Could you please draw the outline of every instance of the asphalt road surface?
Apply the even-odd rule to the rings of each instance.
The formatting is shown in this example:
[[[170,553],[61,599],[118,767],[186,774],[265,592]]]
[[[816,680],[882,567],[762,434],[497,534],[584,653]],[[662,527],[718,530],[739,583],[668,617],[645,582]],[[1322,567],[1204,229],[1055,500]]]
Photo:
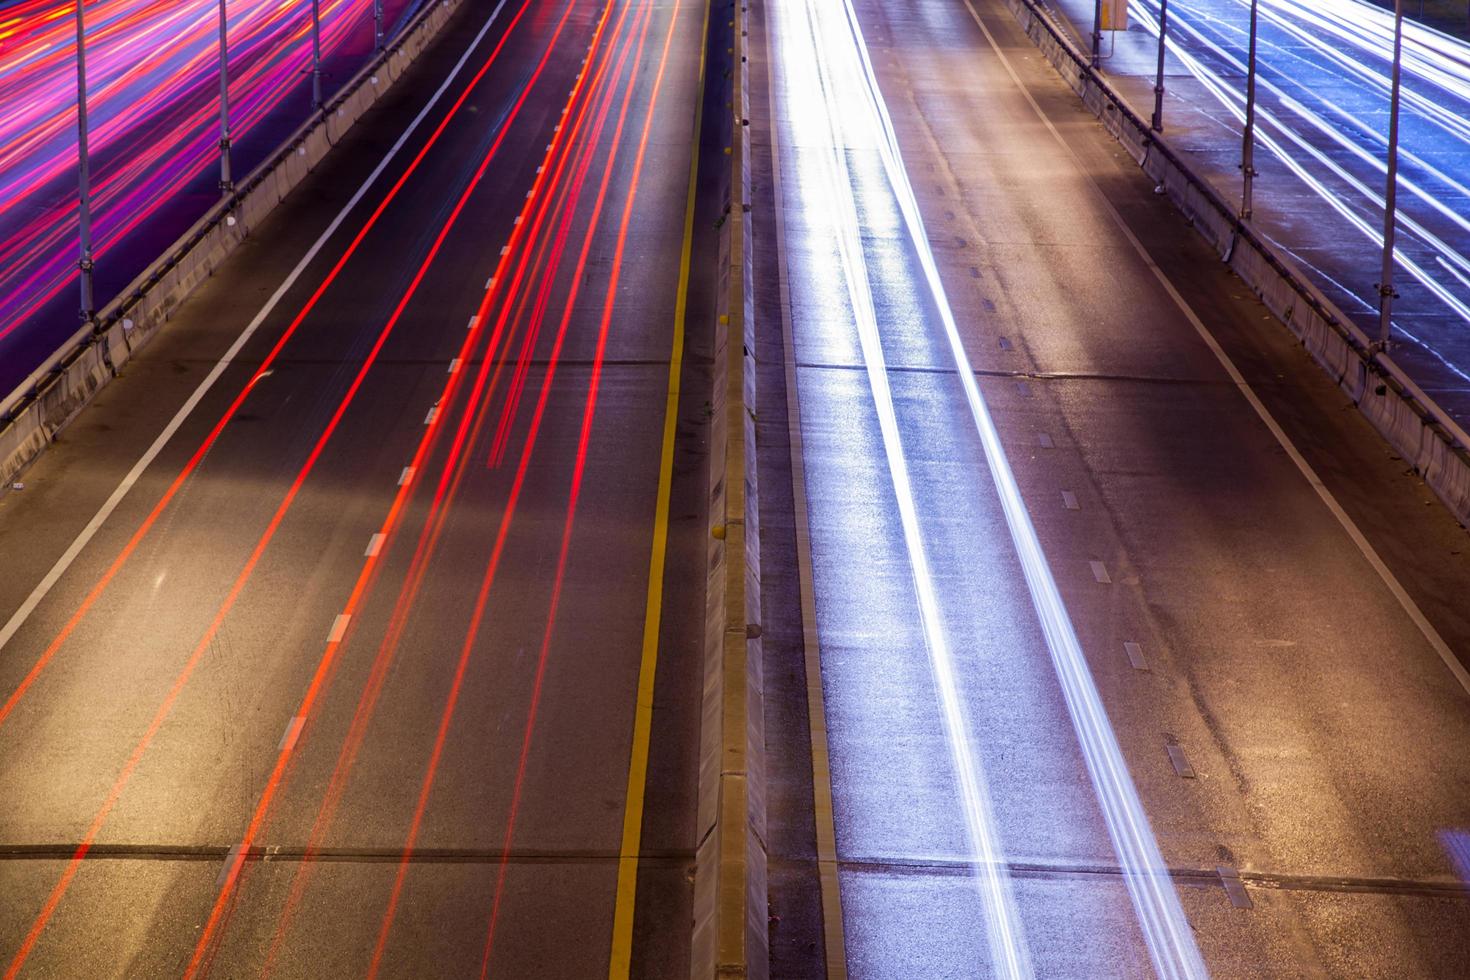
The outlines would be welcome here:
[[[468,1],[433,48],[273,219],[0,503],[0,636],[0,933],[8,976],[519,976],[679,975],[688,971],[687,930],[670,940],[670,924],[689,920],[703,602],[703,465],[720,136],[699,126],[706,10],[699,2]],[[245,330],[253,331],[169,437],[161,435]],[[78,553],[66,551],[120,487],[127,490]],[[139,476],[127,474],[158,439],[162,448]],[[709,67],[716,98],[727,67],[717,58]]]
[[[1000,0],[797,2],[760,6],[765,55],[752,101],[770,120],[757,130],[770,191],[757,200],[757,283],[764,283],[761,393],[768,733],[806,753],[772,762],[773,974],[803,977],[840,964],[853,976],[1460,976],[1470,972],[1470,903],[1450,851],[1470,822],[1470,701],[1461,660],[1470,648],[1464,534],[1179,218],[1040,57]]]

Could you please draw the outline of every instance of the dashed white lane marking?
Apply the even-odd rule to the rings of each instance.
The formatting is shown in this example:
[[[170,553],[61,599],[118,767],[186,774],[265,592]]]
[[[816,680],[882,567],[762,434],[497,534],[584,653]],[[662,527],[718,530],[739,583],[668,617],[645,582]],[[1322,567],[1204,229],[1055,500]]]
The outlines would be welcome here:
[[[1076,495],[1070,491],[1064,490],[1061,494],[1064,508],[1070,510],[1079,510],[1080,508]]]
[[[1166,750],[1171,763],[1179,778],[1192,779],[1196,778],[1196,774],[1186,756],[1182,747],[1176,743],[1170,741],[1166,746]]]
[[[242,856],[242,847],[237,843],[228,852],[222,869],[217,879],[216,887],[220,887],[231,877]]]
[[[411,466],[405,466],[402,471],[398,483],[399,487],[405,485],[412,479],[415,472],[415,467]]]
[[[424,422],[425,425],[431,425],[437,417],[438,411],[438,406],[436,405],[431,407],[426,415]]]
[[[1143,671],[1148,669],[1140,643],[1132,641],[1125,641],[1124,648],[1130,664],[1133,669]]]
[[[1007,337],[1001,336],[998,341],[998,345],[1001,350],[1012,350],[1013,348],[1011,341]]]
[[[304,716],[293,716],[288,723],[278,746],[278,752],[287,752],[293,749],[298,739],[305,721]]]
[[[351,618],[349,614],[344,613],[337,616],[334,622],[328,638],[328,643],[340,643],[344,636]]]
[[[513,225],[518,226],[522,223],[523,215],[518,214],[513,221]]]
[[[495,281],[495,276],[492,276],[487,279],[485,288],[488,290],[494,287]]]
[[[479,324],[480,320],[479,315],[474,315],[469,318],[467,329],[472,330]],[[493,283],[493,278],[490,283],[487,283],[487,290]]]
[[[1101,584],[1110,584],[1111,580],[1110,576],[1103,562],[1097,560],[1093,560],[1089,562],[1092,573],[1096,581]]]
[[[364,556],[369,558],[376,557],[380,552],[386,536],[380,532],[372,535],[365,551]]]
[[[452,359],[448,367],[448,373],[453,374],[457,373],[461,365],[461,359],[456,357],[457,358]]]
[[[506,245],[501,248],[499,255],[503,257],[508,254],[510,246]]]
[[[1249,896],[1236,868],[1228,865],[1217,865],[1217,873],[1224,887],[1232,906],[1238,909],[1253,909],[1253,903]]]
[[[1032,393],[1030,385],[1024,381],[1017,381],[1017,389],[1021,396],[1027,398],[1031,397]]]
[[[1054,442],[1051,436],[1046,433],[1041,433],[1038,438],[1039,444],[1042,448],[1050,449],[1055,448]]]

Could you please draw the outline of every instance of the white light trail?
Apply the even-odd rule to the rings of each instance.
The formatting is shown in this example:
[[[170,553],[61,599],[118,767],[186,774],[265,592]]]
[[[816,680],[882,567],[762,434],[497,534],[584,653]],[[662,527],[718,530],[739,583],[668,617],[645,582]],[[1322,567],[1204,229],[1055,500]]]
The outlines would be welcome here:
[[[969,836],[976,853],[974,866],[984,909],[991,962],[997,976],[1020,980],[1034,975],[1029,953],[996,834],[994,816],[980,761],[973,751],[954,666],[924,545],[882,348],[847,161],[844,123],[852,120],[842,111],[855,69],[849,39],[833,31],[822,8],[807,0],[803,17],[789,5],[780,5],[779,16],[787,23],[781,32],[790,44],[783,61],[788,77],[789,104],[803,137],[821,140],[821,176],[804,186],[821,197],[821,211],[832,222],[877,415],[918,602],[923,633],[958,782]]]
[[[883,163],[940,319],[1022,569],[1083,753],[1155,970],[1163,978],[1204,978],[1208,974],[1116,738],[994,424],[978,386],[945,291],[885,103],[875,77],[860,26],[850,0],[842,0],[852,45],[862,66],[859,79]]]
[[[1316,0],[1309,6],[1290,0],[1263,0],[1263,21],[1325,60],[1316,64],[1264,34],[1258,86],[1331,146],[1362,164],[1380,185],[1370,185],[1320,149],[1269,108],[1257,105],[1257,139],[1300,180],[1372,245],[1382,248],[1381,216],[1386,162],[1367,151],[1360,142],[1383,145],[1387,140],[1369,121],[1299,80],[1294,83],[1303,91],[1295,96],[1269,77],[1272,57],[1291,60],[1301,71],[1334,73],[1380,92],[1386,109],[1389,86],[1388,72],[1370,66],[1371,61],[1389,62],[1393,35],[1391,15],[1354,0]],[[1408,166],[1398,179],[1408,198],[1470,236],[1470,189],[1461,178],[1428,159],[1431,152],[1463,157],[1470,149],[1470,48],[1427,28],[1406,23],[1403,108],[1414,120],[1432,124],[1449,146],[1401,146],[1401,160]],[[1228,45],[1213,40],[1195,21],[1207,22],[1211,30],[1240,33],[1241,27],[1190,5],[1170,5],[1170,51],[1240,124],[1244,121],[1244,95],[1190,48],[1209,53],[1229,70],[1244,74],[1246,66]],[[1394,252],[1395,263],[1458,318],[1470,324],[1470,302],[1453,291],[1470,271],[1470,258],[1405,208],[1400,200],[1399,227],[1436,255],[1437,262],[1456,273],[1449,281],[1407,252],[1401,242]],[[1153,10],[1144,9],[1137,18],[1145,30],[1157,36],[1158,24]],[[1293,71],[1280,66],[1273,73],[1283,79],[1297,79]],[[1466,372],[1436,353],[1437,358],[1462,378]]]

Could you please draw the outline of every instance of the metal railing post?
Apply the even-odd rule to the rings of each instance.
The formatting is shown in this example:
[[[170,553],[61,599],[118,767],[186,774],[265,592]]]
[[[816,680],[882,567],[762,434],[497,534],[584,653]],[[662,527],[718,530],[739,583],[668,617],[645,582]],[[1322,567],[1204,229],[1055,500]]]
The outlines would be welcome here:
[[[1241,220],[1250,220],[1253,215],[1253,185],[1257,172],[1254,166],[1254,139],[1256,95],[1258,0],[1251,0],[1246,102],[1246,111],[1242,150],[1243,194],[1240,215]]]
[[[1381,280],[1379,285],[1380,305],[1378,348],[1387,351],[1391,338],[1392,303],[1396,295],[1393,286],[1393,270],[1397,212],[1396,201],[1398,166],[1398,152],[1403,24],[1402,0],[1395,0],[1395,30],[1391,81],[1387,171],[1384,216],[1384,237]]]
[[[1099,64],[1102,35],[1102,0],[1095,0],[1094,9],[1094,21],[1092,35],[1092,45],[1090,65],[1095,70]]]
[[[1156,82],[1154,89],[1155,101],[1151,125],[1152,131],[1163,132],[1163,107],[1165,91],[1165,69],[1167,26],[1167,0],[1160,0],[1159,35]]]
[[[83,0],[78,0],[76,10],[77,49],[76,56],[77,86],[79,227],[80,316],[83,323],[93,323],[95,318],[93,286],[90,168],[88,137],[87,96],[85,65],[85,34]]]
[[[219,144],[220,156],[220,180],[219,185],[222,193],[227,196],[233,192],[234,187],[231,169],[231,139],[229,118],[228,63],[227,18],[226,0],[219,0],[219,78],[220,134]]]
[[[314,111],[320,111],[323,105],[321,82],[321,54],[319,0],[311,0],[312,30],[312,45],[313,49],[312,66],[312,103]]]

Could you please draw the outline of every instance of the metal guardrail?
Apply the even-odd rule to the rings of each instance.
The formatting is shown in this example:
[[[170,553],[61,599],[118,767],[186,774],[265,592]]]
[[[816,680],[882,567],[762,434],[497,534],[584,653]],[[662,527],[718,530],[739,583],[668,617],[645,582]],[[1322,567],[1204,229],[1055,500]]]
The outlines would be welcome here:
[[[377,86],[377,77],[410,44],[427,40],[417,35],[425,21],[440,9],[457,6],[459,0],[433,0],[423,5],[398,35],[349,79],[339,92],[312,114],[227,195],[222,197],[193,225],[98,313],[93,324],[84,325],[0,402],[0,431],[24,412],[53,381],[97,344],[106,344],[114,327],[122,326],[125,335],[133,331],[129,316],[169,272],[179,267],[208,236],[222,226],[234,227],[247,200],[294,156],[302,156],[308,139],[335,118],[341,118],[344,107],[359,95],[365,85]]]
[[[1035,0],[1005,0],[1024,29],[1092,111],[1220,252],[1223,259],[1294,333],[1393,446],[1405,456],[1463,524],[1470,524],[1470,434],[1423,390],[1389,354],[1381,349],[1246,219],[1242,219],[1217,188],[1196,173],[1097,70],[1051,13]]]

